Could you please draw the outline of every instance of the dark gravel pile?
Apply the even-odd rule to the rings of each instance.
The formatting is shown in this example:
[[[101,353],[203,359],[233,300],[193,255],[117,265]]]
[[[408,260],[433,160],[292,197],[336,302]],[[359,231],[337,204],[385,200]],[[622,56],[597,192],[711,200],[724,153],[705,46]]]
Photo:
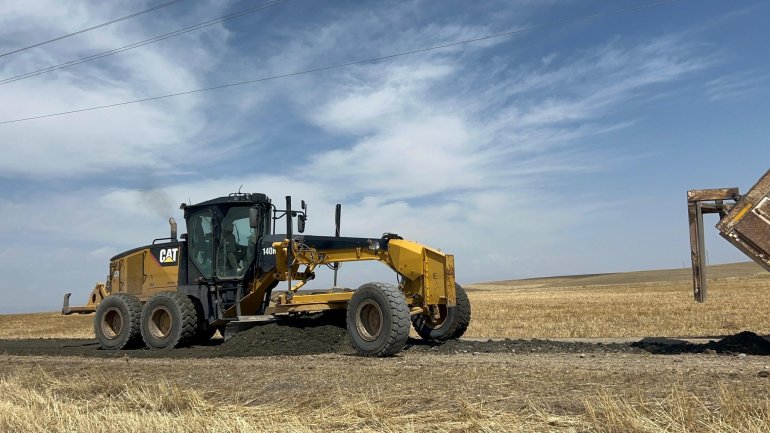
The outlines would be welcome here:
[[[721,340],[714,340],[701,344],[693,343],[681,340],[671,339],[645,339],[638,342],[632,343],[632,347],[637,347],[652,353],[659,354],[710,353],[712,352],[722,354],[734,354],[743,353],[749,355],[770,355],[770,340],[769,340],[749,331],[745,331],[740,333],[722,338]]]
[[[256,327],[238,334],[223,344],[217,351],[219,356],[235,356],[301,355],[323,353],[354,354],[345,326],[323,323],[307,326],[300,322],[289,322],[282,324],[272,324]],[[554,341],[550,340],[530,340],[512,339],[479,341],[461,340],[453,340],[443,343],[430,342],[419,339],[410,339],[404,350],[409,352],[445,354],[482,353],[611,353],[640,351],[627,344],[613,344]]]
[[[743,353],[757,355],[770,355],[770,341],[752,332],[746,331],[727,337],[715,342],[709,342],[708,347],[720,353]]]
[[[280,322],[261,325],[241,332],[229,339],[217,348],[217,355],[234,357],[247,356],[294,355],[301,355],[325,353],[353,353],[353,349],[349,341],[346,328],[332,321],[315,319],[317,320],[300,320]]]
[[[612,343],[607,344],[603,343],[569,342],[533,339],[534,340],[514,339],[477,341],[465,340],[451,340],[441,344],[433,343],[415,339],[409,341],[406,350],[417,352],[423,351],[427,352],[445,354],[472,353],[607,353],[630,352],[639,351],[628,344]]]

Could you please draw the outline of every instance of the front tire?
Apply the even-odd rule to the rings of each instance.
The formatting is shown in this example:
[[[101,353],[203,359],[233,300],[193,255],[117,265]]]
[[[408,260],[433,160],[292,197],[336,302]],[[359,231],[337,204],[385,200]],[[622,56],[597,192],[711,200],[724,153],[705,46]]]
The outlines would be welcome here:
[[[101,348],[107,350],[119,350],[127,348],[133,348],[141,345],[140,323],[142,308],[140,301],[135,296],[124,293],[117,293],[108,296],[102,300],[97,308],[94,321],[95,334]]]
[[[197,321],[197,312],[194,304],[190,298],[177,292],[162,292],[155,295],[146,303],[142,312],[141,329],[141,335],[148,347],[152,349],[167,349],[184,346],[192,343],[196,333]]]
[[[373,356],[380,357],[391,356],[402,350],[408,339],[410,327],[409,316],[409,309],[403,294],[398,288],[390,284],[378,283],[367,283],[358,288],[353,295],[348,305],[346,320],[347,328],[353,345],[357,352],[364,356]]]
[[[434,321],[430,316],[422,315],[417,315],[412,317],[412,322],[416,332],[422,339],[442,342],[447,340],[460,338],[465,332],[469,325],[471,317],[471,309],[469,300],[465,291],[459,284],[456,284],[456,307],[447,307],[443,306],[440,310],[442,317],[438,321]]]

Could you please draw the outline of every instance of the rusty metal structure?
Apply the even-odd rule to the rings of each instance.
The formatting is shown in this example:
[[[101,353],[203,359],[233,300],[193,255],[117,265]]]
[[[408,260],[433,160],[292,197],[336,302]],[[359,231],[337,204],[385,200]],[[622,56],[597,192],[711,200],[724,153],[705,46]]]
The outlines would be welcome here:
[[[728,188],[689,190],[687,194],[694,298],[698,302],[705,302],[707,297],[707,285],[703,214],[719,214],[719,222],[715,225],[720,235],[758,264],[770,272],[770,169],[757,182],[747,193],[741,195],[738,188]]]

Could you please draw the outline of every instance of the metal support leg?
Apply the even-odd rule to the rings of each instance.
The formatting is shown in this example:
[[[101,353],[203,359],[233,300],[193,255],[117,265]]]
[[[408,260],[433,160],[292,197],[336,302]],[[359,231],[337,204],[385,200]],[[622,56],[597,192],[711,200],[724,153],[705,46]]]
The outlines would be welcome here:
[[[694,297],[697,302],[705,302],[707,297],[707,289],[706,266],[704,242],[703,217],[701,202],[688,202],[688,210],[690,234],[690,243],[693,278],[693,283]]]

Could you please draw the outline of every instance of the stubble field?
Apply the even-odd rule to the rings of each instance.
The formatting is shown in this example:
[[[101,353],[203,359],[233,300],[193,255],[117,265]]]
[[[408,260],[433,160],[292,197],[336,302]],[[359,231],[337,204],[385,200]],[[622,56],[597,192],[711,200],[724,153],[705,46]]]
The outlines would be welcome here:
[[[182,432],[439,431],[678,432],[693,431],[770,432],[770,358],[736,351],[692,350],[669,351],[667,355],[653,354],[628,343],[647,337],[720,337],[746,330],[769,335],[770,277],[751,264],[716,267],[707,304],[692,302],[687,271],[665,271],[501,282],[468,286],[474,315],[467,338],[558,339],[569,342],[515,340],[502,344],[468,342],[443,348],[423,347],[417,342],[397,357],[386,359],[365,359],[341,350],[305,355],[229,357],[222,347],[192,348],[181,357],[143,356],[150,351],[126,352],[106,359],[90,348],[80,357],[63,350],[41,355],[16,350],[13,340],[0,343],[0,431],[47,432],[51,431]],[[90,339],[92,317],[43,314],[0,316],[0,339]],[[39,341],[40,346],[57,348],[60,340]],[[92,347],[89,340],[79,340],[84,347]]]

